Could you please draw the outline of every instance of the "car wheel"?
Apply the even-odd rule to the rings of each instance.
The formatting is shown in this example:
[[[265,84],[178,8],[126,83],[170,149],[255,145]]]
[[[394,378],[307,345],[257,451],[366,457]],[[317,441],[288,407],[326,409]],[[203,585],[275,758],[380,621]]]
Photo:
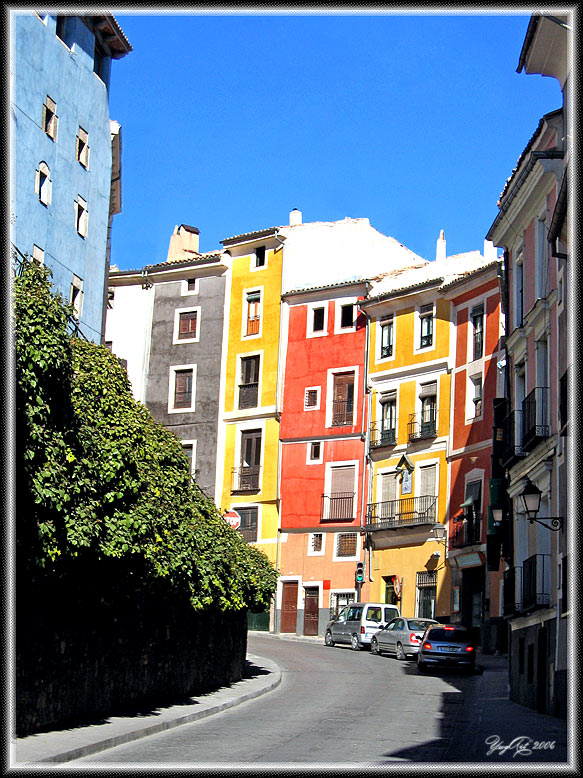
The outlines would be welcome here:
[[[335,645],[330,630],[328,630],[325,635],[325,645],[329,647],[333,647]]]
[[[376,655],[380,655],[380,651],[377,639],[376,638],[372,638],[371,643],[371,653]]]
[[[357,651],[361,650],[360,649],[360,644],[358,640],[357,634],[353,634],[351,637],[351,646],[352,650]]]
[[[402,644],[398,641],[396,648],[396,656],[397,660],[401,660],[402,661],[406,659],[406,657]]]

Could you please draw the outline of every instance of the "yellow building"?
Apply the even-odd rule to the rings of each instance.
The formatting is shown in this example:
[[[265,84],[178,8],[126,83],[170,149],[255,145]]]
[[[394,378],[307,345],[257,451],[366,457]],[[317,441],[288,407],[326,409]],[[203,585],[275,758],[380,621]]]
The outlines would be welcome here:
[[[226,289],[225,338],[221,407],[223,411],[220,423],[218,466],[219,499],[221,511],[236,511],[241,519],[240,531],[248,542],[256,544],[275,565],[279,517],[277,504],[279,449],[278,375],[281,294],[282,252],[281,240],[277,238],[277,228],[227,238],[222,243],[231,258],[230,288]]]

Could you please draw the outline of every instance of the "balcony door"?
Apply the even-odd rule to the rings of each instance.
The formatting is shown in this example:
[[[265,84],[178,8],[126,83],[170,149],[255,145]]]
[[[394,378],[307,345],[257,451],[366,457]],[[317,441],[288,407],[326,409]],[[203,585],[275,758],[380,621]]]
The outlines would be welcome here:
[[[352,519],[354,515],[355,465],[335,467],[331,469],[331,479],[330,498],[329,519]]]
[[[391,473],[381,473],[381,504],[378,518],[381,520],[391,519],[395,517],[396,512],[397,488],[397,472]]]
[[[419,472],[420,478],[420,492],[419,490],[420,501],[419,512],[436,521],[437,520],[436,511],[436,502],[435,498],[437,493],[436,488],[437,465],[433,464],[428,466],[421,467]]]
[[[353,424],[354,396],[354,390],[355,376],[354,372],[334,374],[332,425],[345,426]]]
[[[246,430],[241,433],[240,477],[240,489],[254,489],[258,488],[259,480],[259,472],[261,457],[261,439],[262,435],[261,430]]]

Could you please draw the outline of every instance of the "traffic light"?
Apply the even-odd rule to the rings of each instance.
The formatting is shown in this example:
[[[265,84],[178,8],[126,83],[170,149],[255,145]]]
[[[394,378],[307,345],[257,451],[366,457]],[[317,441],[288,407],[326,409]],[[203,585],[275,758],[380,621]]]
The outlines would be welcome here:
[[[356,565],[355,578],[356,583],[359,584],[364,582],[364,563],[359,561]]]

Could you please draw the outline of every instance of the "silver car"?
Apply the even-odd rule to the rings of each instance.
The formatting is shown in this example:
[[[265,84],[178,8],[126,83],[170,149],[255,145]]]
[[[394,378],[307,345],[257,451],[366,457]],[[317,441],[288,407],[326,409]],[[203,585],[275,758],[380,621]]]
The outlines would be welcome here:
[[[377,631],[371,639],[371,653],[379,655],[384,652],[395,655],[397,659],[403,660],[409,657],[414,657],[418,653],[424,633],[428,627],[439,623],[431,619],[398,617],[394,619],[383,628]]]

